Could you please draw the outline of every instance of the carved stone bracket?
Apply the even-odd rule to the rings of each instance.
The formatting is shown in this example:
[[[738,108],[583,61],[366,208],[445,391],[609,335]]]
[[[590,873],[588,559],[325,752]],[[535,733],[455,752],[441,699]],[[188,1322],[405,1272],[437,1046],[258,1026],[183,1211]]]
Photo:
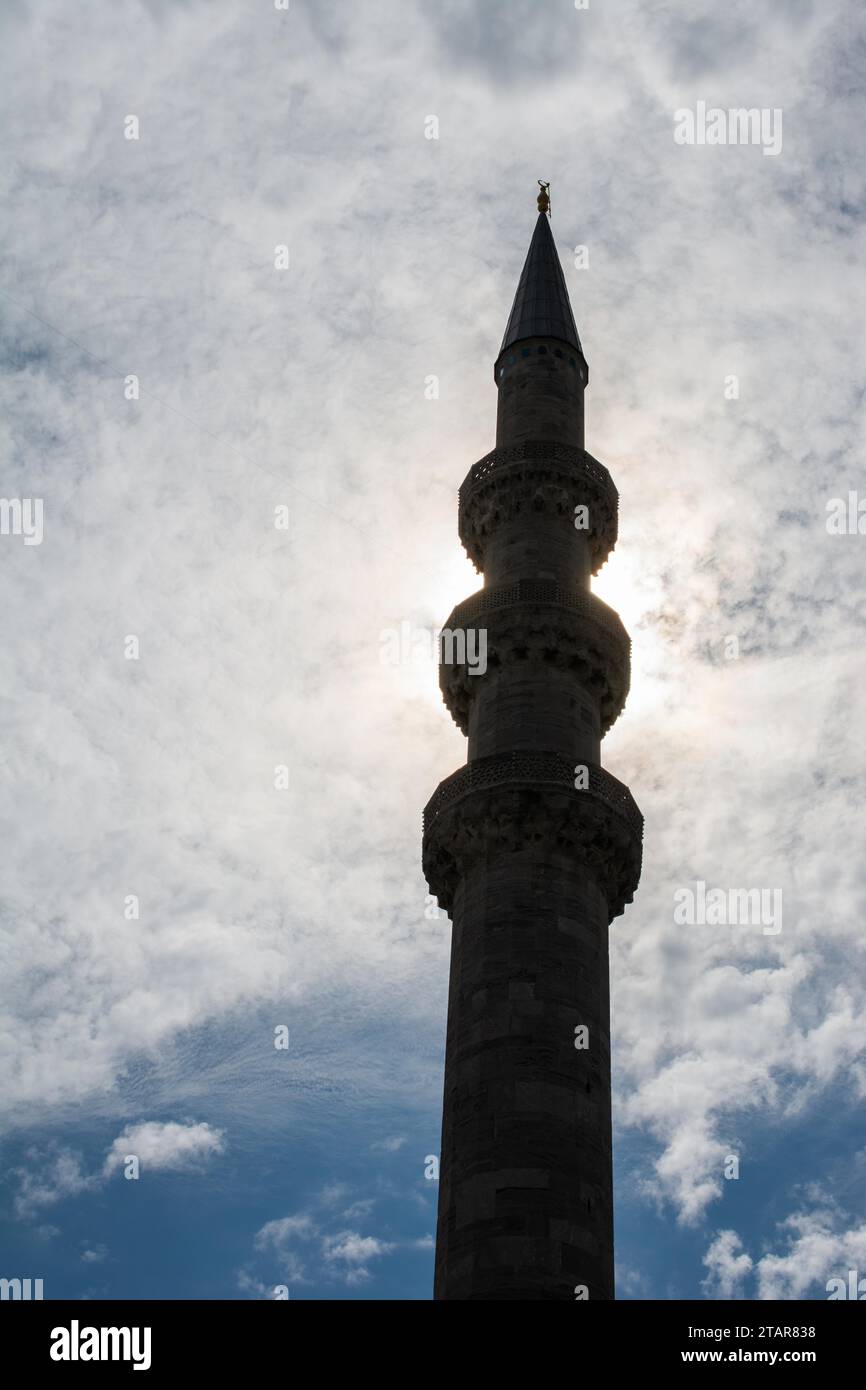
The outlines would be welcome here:
[[[587,506],[590,524],[588,534],[593,574],[605,561],[616,543],[618,516],[618,493],[607,469],[583,449],[545,441],[530,441],[492,451],[473,466],[459,491],[459,535],[467,553],[479,571],[483,570],[486,539],[497,526],[527,510],[542,510],[561,517],[564,523],[573,526],[576,506]]]
[[[617,614],[588,590],[565,590],[553,581],[526,580],[484,591],[457,606],[443,628],[453,636],[440,640],[440,685],[445,703],[462,733],[467,734],[470,706],[481,681],[507,664],[525,662],[572,671],[598,701],[602,736],[608,731],[624,707],[630,684],[630,638]],[[471,630],[486,632],[486,673],[478,673],[466,660],[467,642],[454,638]],[[477,641],[467,650],[477,659]]]
[[[540,846],[554,849],[587,866],[607,898],[611,918],[620,915],[638,887],[641,866],[643,818],[627,787],[599,766],[589,766],[589,786],[576,790],[574,768],[564,756],[550,753],[515,753],[480,759],[460,769],[439,786],[424,811],[423,868],[428,885],[442,907],[450,913],[459,880],[475,862]]]

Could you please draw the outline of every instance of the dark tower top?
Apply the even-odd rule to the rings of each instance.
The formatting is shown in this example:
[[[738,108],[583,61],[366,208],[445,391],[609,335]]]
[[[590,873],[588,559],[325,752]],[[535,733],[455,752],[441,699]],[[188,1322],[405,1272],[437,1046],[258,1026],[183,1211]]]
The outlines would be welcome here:
[[[499,394],[496,443],[498,449],[532,440],[557,442],[584,449],[584,392],[589,374],[571,308],[565,280],[546,212],[542,209],[539,213],[519,282],[500,351],[493,368]]]
[[[564,277],[547,215],[540,212],[521,275],[500,351],[500,355],[508,346],[530,337],[554,338],[576,349],[584,357],[570,304]]]

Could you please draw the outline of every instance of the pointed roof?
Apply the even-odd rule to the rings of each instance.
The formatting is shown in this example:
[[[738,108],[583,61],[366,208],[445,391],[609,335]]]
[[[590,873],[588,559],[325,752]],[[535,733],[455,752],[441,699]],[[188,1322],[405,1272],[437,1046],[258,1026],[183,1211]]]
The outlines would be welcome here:
[[[540,211],[521,275],[500,351],[525,338],[538,336],[556,338],[577,349],[583,355],[559,258],[547,215]]]

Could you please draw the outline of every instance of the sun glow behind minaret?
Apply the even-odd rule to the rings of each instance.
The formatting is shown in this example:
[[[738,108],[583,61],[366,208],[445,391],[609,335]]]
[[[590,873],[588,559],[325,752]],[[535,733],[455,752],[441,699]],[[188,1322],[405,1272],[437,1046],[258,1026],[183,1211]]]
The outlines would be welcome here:
[[[438,566],[437,572],[419,596],[419,607],[411,616],[382,631],[380,638],[380,663],[392,669],[392,678],[401,698],[412,700],[420,699],[429,704],[450,723],[450,717],[443,705],[439,682],[439,634],[445,626],[449,615],[461,600],[481,589],[483,581],[457,541]]]
[[[660,582],[646,575],[638,548],[633,546],[613,553],[592,581],[592,591],[618,614],[630,635],[632,641],[630,686],[627,702],[628,713],[648,713],[664,696],[665,681],[658,678],[669,665],[658,625],[652,617],[663,607],[664,595]]]
[[[614,554],[593,578],[591,586],[594,593],[618,613],[626,627],[631,631],[646,611],[647,595],[642,589],[637,563],[633,556]]]

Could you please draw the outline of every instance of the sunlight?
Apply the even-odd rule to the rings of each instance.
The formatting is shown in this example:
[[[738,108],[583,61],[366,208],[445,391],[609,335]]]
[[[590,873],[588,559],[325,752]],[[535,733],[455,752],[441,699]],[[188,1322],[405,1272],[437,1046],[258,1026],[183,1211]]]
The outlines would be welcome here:
[[[637,555],[633,551],[628,553],[614,553],[592,582],[592,591],[618,614],[632,639],[632,673],[628,704],[629,712],[646,714],[663,697],[664,683],[658,679],[665,669],[666,651],[657,628],[649,618],[660,606],[664,597],[658,579],[648,579]]]

